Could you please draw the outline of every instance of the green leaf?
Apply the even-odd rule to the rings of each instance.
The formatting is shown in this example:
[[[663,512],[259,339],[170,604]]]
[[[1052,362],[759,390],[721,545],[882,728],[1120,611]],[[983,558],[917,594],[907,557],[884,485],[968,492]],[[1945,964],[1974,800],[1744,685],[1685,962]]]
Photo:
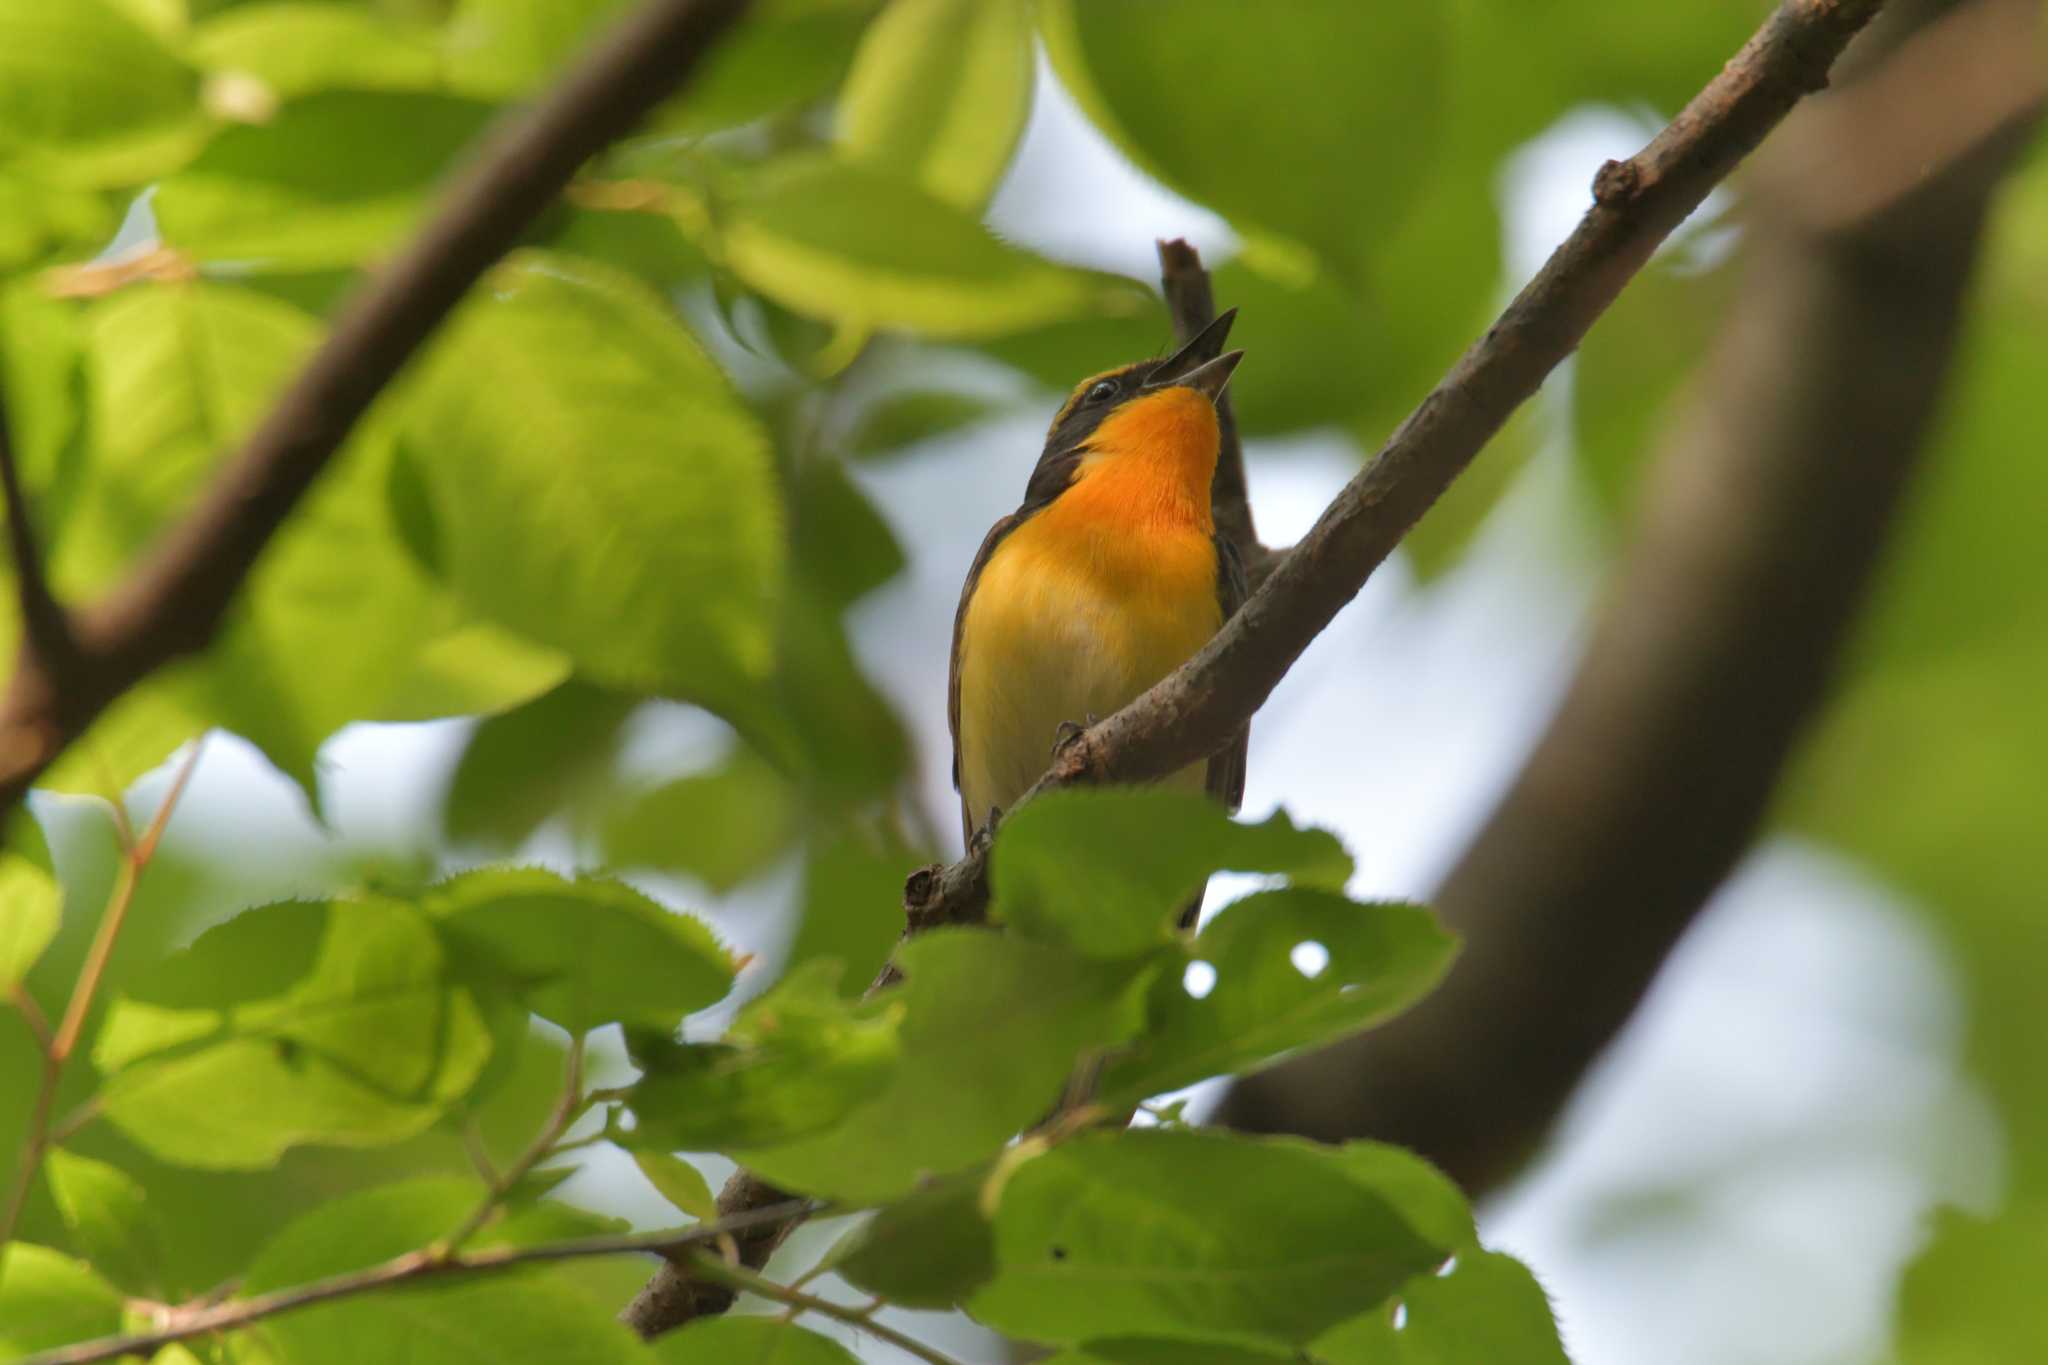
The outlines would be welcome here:
[[[653,1356],[666,1365],[857,1365],[858,1358],[834,1340],[778,1318],[725,1316],[697,1319],[678,1331],[660,1338],[654,1347]]]
[[[430,90],[441,83],[441,63],[432,32],[373,10],[302,0],[284,0],[280,3],[248,4],[196,25],[187,50],[194,61],[211,70],[245,74],[259,79],[277,96],[290,99],[325,90]]]
[[[1300,1365],[1309,1358],[1297,1352],[1270,1351],[1230,1345],[1130,1337],[1091,1341],[1086,1347],[1067,1349],[1047,1358],[1043,1365]]]
[[[634,1163],[662,1197],[678,1210],[700,1220],[714,1220],[718,1215],[716,1198],[704,1176],[696,1167],[669,1153],[647,1150],[632,1152]]]
[[[1001,412],[1003,406],[984,397],[952,389],[912,389],[883,396],[864,408],[846,443],[849,453],[858,458],[889,454],[939,437],[951,435]]]
[[[0,168],[0,273],[41,265],[69,255],[84,255],[109,239],[119,220],[109,196],[92,190],[52,184],[17,167]]]
[[[1033,73],[1031,28],[1027,6],[1018,0],[892,0],[864,35],[839,100],[838,142],[851,157],[913,180],[938,199],[975,213],[986,203],[1022,131],[1029,108]]]
[[[978,1205],[986,1173],[975,1171],[913,1192],[859,1226],[829,1257],[834,1270],[857,1288],[910,1308],[949,1309],[962,1303],[994,1274],[993,1229]]]
[[[838,963],[817,960],[794,972],[743,1008],[721,1044],[643,1046],[639,1058],[645,1073],[628,1097],[636,1128],[618,1139],[637,1147],[695,1150],[727,1150],[788,1142],[830,1128],[888,1084],[897,1067],[903,1006],[892,998],[850,1003],[837,991]]]
[[[871,14],[878,7],[874,0],[765,0],[753,4],[706,56],[683,92],[663,106],[650,121],[658,131],[698,134],[797,111],[826,97],[842,80]]]
[[[604,1306],[545,1272],[515,1270],[486,1277],[461,1277],[416,1288],[395,1288],[307,1308],[266,1321],[263,1331],[292,1365],[360,1365],[360,1361],[429,1359],[467,1365],[622,1365],[647,1358]],[[290,1223],[257,1257],[243,1283],[244,1293],[260,1294],[364,1268],[419,1249],[454,1231],[482,1195],[474,1183],[432,1178],[347,1194]],[[518,1216],[484,1230],[472,1245],[528,1245],[557,1239],[564,1227],[554,1220]]]
[[[489,291],[471,300],[435,349],[406,413],[408,440],[431,494],[447,577],[469,602],[504,625],[569,653],[591,681],[628,691],[681,695],[751,711],[773,662],[773,615],[782,569],[781,521],[766,438],[712,364],[660,300],[635,281],[593,265],[526,252],[492,273]]]
[[[1489,1365],[1568,1365],[1546,1295],[1529,1270],[1512,1256],[1474,1249],[1459,1252],[1452,1266],[1444,1272],[1411,1277],[1397,1292],[1406,1311],[1403,1325],[1396,1330],[1389,1312],[1379,1310],[1334,1328],[1313,1344],[1315,1356],[1331,1365],[1462,1365],[1482,1361]]]
[[[1082,378],[1171,350],[1172,324],[1160,299],[1148,291],[1134,291],[1111,308],[1097,308],[1084,315],[982,341],[978,349],[1024,373],[1063,398]]]
[[[0,997],[18,985],[55,936],[61,922],[62,892],[51,874],[19,854],[9,851],[0,854]]]
[[[422,1130],[468,1090],[489,1058],[489,1038],[474,1000],[444,978],[441,949],[426,918],[410,906],[378,897],[351,902],[281,904],[247,912],[203,934],[192,946],[139,975],[111,1009],[94,1046],[94,1064],[109,1077],[101,1094],[105,1113],[130,1139],[167,1162],[207,1169],[251,1169],[271,1165],[287,1148],[307,1143],[364,1146],[392,1143]]]
[[[875,978],[898,941],[903,927],[902,892],[908,871],[930,860],[929,852],[909,847],[892,833],[872,831],[856,823],[818,832],[807,841],[799,919],[786,970],[819,958],[844,963],[838,986],[843,993],[858,995]]]
[[[162,1298],[171,1287],[165,1276],[162,1232],[140,1184],[121,1169],[61,1148],[52,1148],[45,1154],[43,1170],[55,1204],[70,1235],[71,1244],[90,1261],[98,1272],[129,1294]]]
[[[1390,1017],[1426,994],[1442,976],[1455,953],[1455,942],[1422,907],[1391,903],[1361,904],[1320,889],[1291,888],[1252,895],[1224,909],[1187,949],[1190,959],[1210,965],[1213,983],[1200,999],[1190,994],[1182,974],[1161,973],[1149,994],[1147,1027],[1131,1049],[1109,1062],[1101,1081],[1104,1102],[1134,1101],[1215,1075],[1251,1071],[1304,1048],[1325,1044]]]
[[[909,740],[894,709],[866,676],[855,657],[840,611],[832,605],[844,590],[818,587],[800,576],[787,593],[781,622],[780,657],[774,694],[776,710],[752,736],[782,766],[807,778],[807,793],[824,806],[854,807],[884,794],[909,770]]]
[[[92,185],[138,184],[178,163],[203,133],[197,76],[154,35],[102,0],[67,0],[59,6],[35,0],[0,0],[0,159],[24,158],[41,174],[66,183]]]
[[[746,285],[795,311],[857,327],[900,329],[944,338],[982,338],[1046,324],[1096,309],[1134,311],[1137,306],[1129,283],[1050,263],[997,240],[971,216],[887,174],[822,155],[783,157],[743,179],[718,207],[717,254]]]
[[[38,281],[27,279],[8,282],[0,291],[0,397],[4,397],[17,467],[46,542],[54,542],[85,462],[79,449],[85,431],[83,311],[73,302],[53,299]],[[0,203],[0,223],[7,221]]]
[[[1004,1185],[995,1219],[997,1275],[969,1304],[976,1318],[1008,1334],[1039,1341],[1073,1342],[1118,1335],[1296,1346],[1379,1302],[1411,1275],[1441,1261],[1445,1251],[1422,1238],[1392,1203],[1352,1180],[1324,1150],[1294,1141],[1269,1142],[1182,1130],[1137,1131],[1079,1137],[1019,1165]]]
[[[427,902],[439,930],[465,963],[484,966],[511,987],[537,1013],[576,1036],[613,1021],[651,1029],[672,1029],[687,1015],[719,1001],[731,988],[736,968],[729,954],[700,920],[671,912],[624,883],[588,876],[571,881],[541,869],[496,868],[462,874],[431,889]]]
[[[795,795],[789,783],[746,745],[736,745],[719,767],[677,779],[636,795],[605,816],[600,834],[606,864],[619,867],[650,867],[690,874],[721,895],[764,870],[791,847],[799,832]]]
[[[588,44],[616,16],[627,11],[627,0],[459,0],[447,25],[446,44],[450,79],[459,86],[491,99],[528,96]]]
[[[1240,309],[1229,344],[1245,348],[1248,360],[1229,391],[1242,432],[1253,437],[1345,422],[1356,415],[1367,403],[1386,339],[1376,334],[1368,311],[1354,290],[1325,270],[1300,281],[1284,280],[1239,257],[1213,271],[1213,289],[1219,305]]]
[[[899,1197],[928,1176],[946,1175],[986,1160],[1015,1134],[1053,1109],[1081,1057],[1126,1039],[1137,1025],[1138,999],[1149,973],[1142,967],[1095,962],[1055,948],[968,928],[932,932],[904,945],[897,956],[908,981],[903,988],[902,1061],[878,1096],[820,1134],[794,1142],[738,1152],[741,1163],[781,1187],[865,1204]]]
[[[484,842],[501,847],[518,846],[549,816],[587,801],[604,789],[626,720],[638,701],[573,678],[530,702],[485,720],[474,730],[453,770],[442,808],[446,836],[458,842]]]
[[[887,522],[837,460],[822,457],[808,461],[798,473],[793,499],[792,535],[797,570],[825,607],[841,611],[894,577],[906,565],[906,557]]]
[[[1335,836],[1327,831],[1297,828],[1283,811],[1259,825],[1236,824],[1217,804],[1197,794],[1141,789],[1118,791],[1062,791],[1023,806],[1002,821],[989,876],[995,913],[1025,936],[1101,957],[1124,957],[1147,951],[1172,939],[1174,917],[1213,873],[1225,870],[1285,874],[1306,885],[1340,888],[1352,871],[1352,862]]]
[[[289,102],[264,124],[233,127],[220,134],[190,165],[162,183],[152,205],[164,240],[200,258],[269,270],[311,270],[359,264],[389,254],[422,221],[430,192],[497,111],[489,104],[434,92],[350,90],[317,93]]]
[[[1436,6],[1358,4],[1351,0],[1309,0],[1252,11],[1231,0],[1179,0],[1168,22],[1150,5],[1123,0],[1094,3],[1056,0],[1040,7],[1042,35],[1060,79],[1100,129],[1139,165],[1169,186],[1221,212],[1243,231],[1289,236],[1323,252],[1333,266],[1356,277],[1373,241],[1397,226],[1415,186],[1425,179],[1443,110],[1444,20]],[[1357,61],[1372,53],[1373,79],[1358,79]]]
[[[87,1264],[46,1247],[18,1241],[0,1247],[0,1350],[10,1357],[116,1333],[122,1324],[123,1295]]]

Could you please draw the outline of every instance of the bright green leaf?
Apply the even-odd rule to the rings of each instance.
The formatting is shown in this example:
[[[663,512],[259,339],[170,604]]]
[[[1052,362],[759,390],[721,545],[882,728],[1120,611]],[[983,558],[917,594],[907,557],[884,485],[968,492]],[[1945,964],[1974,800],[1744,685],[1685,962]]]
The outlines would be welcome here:
[[[1009,159],[1028,114],[1033,76],[1032,45],[1028,8],[1021,0],[892,0],[863,37],[839,101],[838,141],[850,156],[915,181],[936,198],[971,212],[982,209]]]
[[[605,786],[625,722],[637,704],[635,699],[572,679],[530,702],[483,721],[470,736],[454,769],[443,804],[444,829],[451,840],[512,847],[522,843],[546,818],[595,797]]]
[[[1175,916],[1215,872],[1226,870],[1288,875],[1306,885],[1339,888],[1353,869],[1340,842],[1328,831],[1297,828],[1282,811],[1257,826],[1235,823],[1218,805],[1198,794],[1151,790],[1061,792],[1021,807],[1002,822],[989,877],[995,913],[1023,935],[1101,957],[1122,957],[1147,951],[1169,940]]]
[[[1524,1365],[1569,1365],[1544,1291],[1524,1264],[1505,1254],[1474,1249],[1459,1252],[1448,1271],[1411,1277],[1397,1292],[1406,1312],[1402,1327],[1395,1329],[1390,1312],[1377,1311],[1336,1327],[1313,1343],[1314,1355],[1332,1365]]]
[[[445,30],[449,77],[460,87],[493,99],[529,96],[577,54],[615,17],[627,11],[626,0],[459,0]]]
[[[96,1270],[129,1294],[163,1297],[171,1287],[165,1280],[162,1233],[139,1182],[115,1166],[60,1148],[52,1148],[44,1157],[44,1175],[74,1247],[91,1261]]]
[[[635,1164],[662,1197],[678,1210],[700,1220],[714,1220],[718,1215],[716,1198],[704,1176],[695,1166],[669,1153],[649,1150],[639,1150],[632,1153]]]
[[[18,853],[0,852],[0,996],[13,989],[24,977],[56,934],[61,922],[62,892],[51,874]]]
[[[406,413],[408,444],[431,495],[446,575],[468,601],[506,626],[568,652],[591,681],[633,692],[664,693],[752,709],[773,661],[773,605],[781,589],[781,519],[766,439],[714,366],[659,299],[637,282],[594,265],[528,252],[498,269],[437,345]]]
[[[674,1028],[683,1017],[718,1001],[731,987],[735,969],[731,957],[701,920],[670,912],[626,884],[593,876],[571,881],[541,869],[497,868],[464,873],[431,889],[427,903],[438,928],[466,964],[486,968],[517,993],[536,1013],[576,1035],[613,1021],[654,1029]]]
[[[0,273],[43,264],[66,255],[85,255],[110,237],[117,223],[112,197],[96,191],[52,184],[13,165],[0,170]]]
[[[363,1147],[393,1142],[421,1131],[470,1088],[487,1060],[490,1042],[475,1002],[444,978],[441,948],[424,916],[409,906],[380,898],[349,902],[283,904],[250,911],[206,932],[190,947],[136,978],[111,1010],[94,1047],[94,1064],[109,1077],[101,1096],[105,1113],[129,1138],[165,1161],[208,1169],[247,1169],[270,1165],[285,1149],[308,1142]]]
[[[1388,1201],[1353,1181],[1322,1150],[1300,1142],[1268,1142],[1181,1129],[1082,1136],[1021,1164],[1004,1184],[995,1220],[997,1275],[969,1304],[976,1318],[1008,1334],[1039,1341],[1072,1342],[1120,1335],[1296,1346],[1381,1301],[1408,1277],[1441,1261],[1445,1251],[1422,1238]]]
[[[1043,1365],[1301,1365],[1307,1358],[1296,1352],[1260,1350],[1249,1347],[1134,1337],[1094,1340],[1084,1347],[1067,1349],[1047,1358]]]
[[[858,1358],[834,1340],[778,1318],[725,1316],[698,1319],[658,1340],[654,1348],[654,1357],[665,1365],[857,1365]]]
[[[878,0],[763,0],[749,5],[742,17],[708,53],[684,89],[649,120],[658,131],[700,134],[799,110],[826,97],[841,81]]]
[[[1166,22],[1157,7],[1134,0],[1055,0],[1040,7],[1042,33],[1059,77],[1099,128],[1143,168],[1189,197],[1217,209],[1243,230],[1286,235],[1322,251],[1334,267],[1355,277],[1374,241],[1398,225],[1413,189],[1424,179],[1443,110],[1444,19],[1437,6],[1309,0],[1261,9],[1255,21],[1236,0],[1179,0]],[[1360,78],[1361,55],[1370,53],[1372,78]]]
[[[716,893],[724,893],[767,868],[790,847],[799,832],[795,796],[790,783],[745,745],[738,745],[717,768],[685,776],[633,796],[604,817],[600,834],[606,864],[617,867],[648,867],[690,874]]]
[[[302,0],[282,0],[278,3],[249,4],[209,19],[195,28],[188,50],[194,61],[211,70],[256,76],[277,96],[289,99],[324,90],[428,90],[440,84],[441,64],[430,30],[411,26],[373,10]]]
[[[999,241],[970,216],[886,174],[821,155],[784,157],[747,177],[717,212],[716,246],[724,261],[748,286],[793,310],[853,326],[902,329],[937,337],[973,339],[1040,326],[1094,309],[1137,308],[1128,283],[1051,263]]]
[[[16,1241],[0,1248],[0,1351],[9,1357],[116,1333],[122,1324],[123,1295],[87,1264],[47,1247]]]
[[[423,218],[431,192],[497,111],[488,104],[433,92],[352,90],[317,93],[287,103],[266,123],[231,128],[219,135],[190,165],[162,184],[152,204],[165,241],[201,258],[275,270],[309,270],[362,264],[393,251]]]
[[[199,78],[152,33],[103,0],[65,0],[61,5],[35,0],[0,0],[0,158],[30,157],[40,173],[74,184],[138,184],[178,163],[204,132],[198,108]]]
[[[1300,1049],[1324,1044],[1390,1017],[1428,992],[1442,976],[1455,953],[1455,943],[1422,907],[1389,903],[1361,904],[1320,889],[1294,888],[1256,894],[1225,908],[1187,949],[1190,958],[1213,969],[1203,996],[1192,996],[1181,973],[1161,973],[1150,992],[1147,1027],[1133,1047],[1110,1062],[1102,1079],[1102,1094],[1134,1102],[1215,1075],[1253,1070]]]
[[[928,1176],[943,1176],[987,1159],[1016,1133],[1051,1111],[1083,1056],[1123,1041],[1135,1029],[1146,970],[1088,960],[1059,949],[970,928],[930,932],[904,945],[897,957],[905,975],[901,1064],[880,1094],[832,1127],[805,1140],[736,1153],[743,1163],[780,1187],[867,1203],[902,1195]]]
[[[789,1142],[829,1128],[884,1089],[896,1071],[903,1007],[893,998],[851,1003],[837,991],[838,963],[815,961],[788,976],[741,1011],[723,1043],[647,1046],[638,1058],[646,1074],[633,1088],[628,1103],[636,1121],[633,1132],[620,1138],[636,1147],[695,1150],[726,1150]]]
[[[834,1271],[858,1288],[905,1307],[946,1310],[962,1303],[994,1273],[993,1230],[979,1207],[984,1173],[976,1171],[913,1192],[858,1227],[830,1256]]]

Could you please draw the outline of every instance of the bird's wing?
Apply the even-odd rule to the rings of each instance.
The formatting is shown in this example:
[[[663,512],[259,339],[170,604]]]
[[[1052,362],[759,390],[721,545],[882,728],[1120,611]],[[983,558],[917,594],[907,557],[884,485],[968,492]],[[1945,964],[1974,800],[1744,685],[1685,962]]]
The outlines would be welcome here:
[[[1211,757],[1206,774],[1206,791],[1233,813],[1240,807],[1245,782],[1249,728],[1247,723],[1226,747]],[[1228,622],[1248,596],[1247,578],[1240,557],[1233,544],[1220,533],[1214,536],[1217,562],[1217,591],[1223,621]]]
[[[1022,510],[998,520],[985,537],[969,569],[956,611],[953,627],[949,668],[948,721],[952,744],[952,781],[957,791],[961,786],[960,720],[961,704],[961,654],[965,620],[969,604],[984,568],[1001,542],[1026,519],[1027,513]],[[963,838],[971,839],[977,824],[977,814],[967,810],[964,792],[961,798]],[[978,819],[986,819],[987,811],[978,813]]]

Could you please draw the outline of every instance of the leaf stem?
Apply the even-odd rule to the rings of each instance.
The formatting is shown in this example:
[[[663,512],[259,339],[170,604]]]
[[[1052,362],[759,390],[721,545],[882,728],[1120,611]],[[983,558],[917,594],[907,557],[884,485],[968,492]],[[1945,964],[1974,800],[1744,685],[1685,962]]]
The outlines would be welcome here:
[[[845,1306],[799,1291],[746,1268],[699,1253],[689,1258],[692,1271],[702,1279],[765,1298],[802,1312],[812,1312],[864,1331],[932,1365],[961,1365],[957,1360],[873,1318],[878,1303],[859,1308]]]
[[[586,1041],[581,1034],[572,1037],[567,1052],[562,1090],[546,1121],[527,1148],[489,1183],[486,1195],[455,1230],[423,1253],[438,1261],[448,1261],[494,1214],[512,1188],[553,1151],[563,1132],[589,1107],[591,1100],[582,1092]]]

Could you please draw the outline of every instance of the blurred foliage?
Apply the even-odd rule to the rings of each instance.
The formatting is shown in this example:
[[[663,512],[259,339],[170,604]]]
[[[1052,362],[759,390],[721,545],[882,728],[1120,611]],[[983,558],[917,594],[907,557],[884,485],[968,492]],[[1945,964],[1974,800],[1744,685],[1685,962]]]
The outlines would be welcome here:
[[[845,1281],[909,1307],[951,1308],[1085,1362],[1541,1363],[1564,1359],[1543,1291],[1523,1265],[1480,1246],[1462,1198],[1405,1153],[1155,1129],[1035,1128],[1065,1100],[1120,1108],[1377,1024],[1431,988],[1455,947],[1422,908],[1346,900],[1351,861],[1334,836],[1162,794],[1078,795],[1022,810],[995,847],[993,919],[904,944],[900,987],[858,998],[897,943],[903,875],[933,855],[906,727],[860,665],[846,620],[913,556],[852,465],[1001,414],[1016,401],[934,379],[864,384],[869,352],[969,354],[1045,391],[1164,346],[1169,324],[1151,284],[1073,266],[998,237],[982,219],[1030,120],[1038,50],[1101,134],[1150,175],[1226,218],[1244,244],[1214,275],[1251,357],[1232,388],[1249,437],[1329,429],[1370,450],[1482,328],[1504,285],[1495,184],[1505,157],[1582,103],[1673,108],[1736,49],[1761,5],[1685,0],[1624,12],[1586,0],[1465,0],[1437,6],[1044,0],[761,0],[642,131],[595,161],[375,410],[261,563],[215,645],[119,700],[48,777],[0,852],[0,982],[38,1019],[60,1019],[119,863],[117,807],[162,795],[145,773],[209,728],[245,736],[320,809],[322,746],[349,723],[466,717],[426,866],[309,853],[258,895],[254,845],[202,865],[167,847],[148,871],[54,1101],[66,1123],[0,1256],[0,1353],[15,1355],[121,1329],[125,1296],[278,1289],[420,1250],[482,1218],[468,1246],[538,1246],[614,1230],[550,1191],[589,1146],[622,1149],[682,1219],[712,1215],[711,1185],[678,1151],[734,1157],[790,1189],[876,1211],[825,1257]],[[549,82],[626,0],[0,0],[0,397],[57,587],[76,600],[105,591],[194,498],[330,326],[348,292],[403,245],[485,128]],[[2038,836],[2044,578],[2030,561],[2048,490],[2015,434],[2039,430],[2048,178],[2038,162],[2006,202],[1940,452],[1845,693],[1787,804],[1788,819],[1868,858],[1927,903],[1970,976],[1973,1050],[2013,1146],[2005,1218],[1944,1221],[1901,1296],[1900,1358],[1974,1363],[2044,1335],[2025,1266],[2048,1227],[2048,1088],[2031,1043],[2043,923],[2010,862]],[[645,1348],[611,1320],[639,1265],[564,1263],[327,1303],[161,1360],[848,1361],[848,1348],[780,1318],[720,1318]],[[1589,338],[1572,389],[1576,467],[1610,511],[1716,325],[1731,271],[1656,265]],[[1540,440],[1521,419],[1418,530],[1412,557],[1426,573],[1452,564]],[[622,870],[701,896],[775,899],[788,932],[758,959],[610,874]],[[0,1028],[0,1171],[14,1170],[42,1059],[26,1027]],[[563,1096],[564,1036],[625,1036],[630,1075]],[[1224,869],[1265,879],[1193,937],[1173,928],[1187,896]],[[649,772],[635,737],[686,707],[718,740]],[[574,1135],[515,1164],[560,1104]]]

